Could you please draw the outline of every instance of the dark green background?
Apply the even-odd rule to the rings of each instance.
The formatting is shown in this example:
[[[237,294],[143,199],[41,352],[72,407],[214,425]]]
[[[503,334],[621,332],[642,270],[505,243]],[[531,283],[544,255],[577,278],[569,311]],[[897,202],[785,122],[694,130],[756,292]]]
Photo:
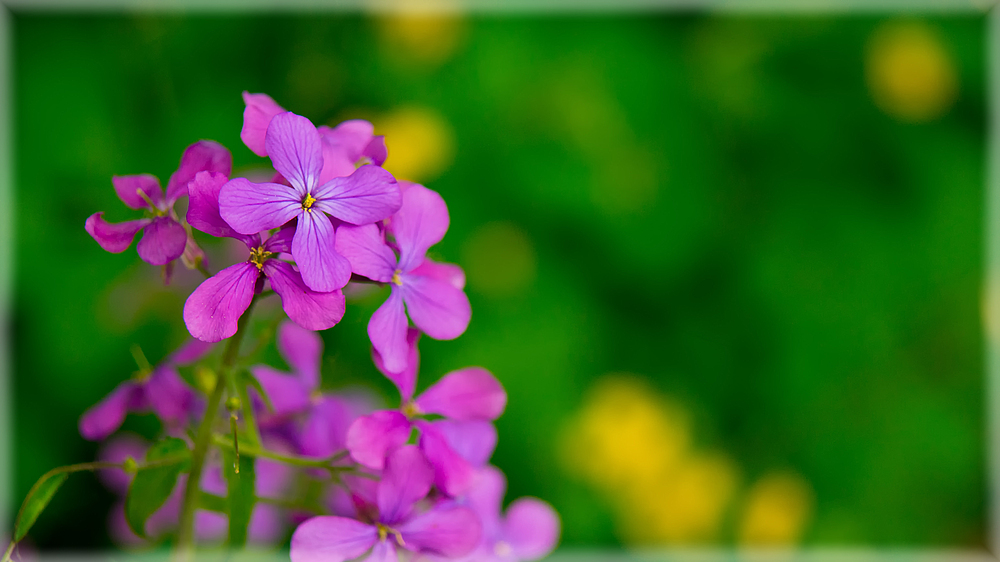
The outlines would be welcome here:
[[[817,495],[816,516],[805,537],[808,544],[979,545],[984,537],[983,356],[980,316],[984,183],[984,18],[938,17],[925,20],[940,32],[959,72],[960,96],[947,115],[925,125],[901,125],[874,106],[864,83],[864,45],[883,17],[714,17],[690,15],[471,17],[460,49],[440,66],[401,65],[379,48],[373,20],[360,16],[55,16],[36,14],[14,16],[14,98],[16,170],[16,252],[14,337],[17,500],[50,467],[94,458],[96,447],[76,434],[77,417],[135,369],[127,349],[137,342],[155,362],[183,339],[183,280],[167,291],[134,253],[108,255],[82,230],[86,215],[105,209],[111,221],[131,218],[111,190],[110,175],[149,172],[167,179],[184,147],[198,138],[217,139],[232,150],[237,168],[260,162],[239,142],[243,90],[265,93],[321,124],[359,107],[381,112],[413,102],[439,110],[455,130],[455,164],[429,185],[446,197],[453,223],[436,255],[459,262],[468,235],[487,221],[508,220],[526,231],[538,256],[538,278],[528,290],[509,297],[488,297],[469,284],[474,316],[468,332],[455,342],[424,341],[423,386],[448,369],[479,363],[493,370],[510,392],[495,462],[509,474],[511,498],[527,493],[548,499],[563,514],[565,546],[615,545],[610,512],[590,489],[564,476],[553,453],[556,431],[593,380],[611,370],[641,374],[695,410],[698,443],[728,451],[749,478],[776,467],[792,467],[810,481]],[[31,534],[40,548],[90,548],[110,545],[102,526],[112,498],[91,476],[73,478]],[[364,327],[375,301],[349,308],[344,323],[327,333],[326,387],[364,381],[388,394],[389,388],[370,364]],[[657,169],[656,201],[634,212],[608,212],[589,197],[594,179],[635,174],[620,131]],[[152,420],[139,418],[128,427],[148,431]]]

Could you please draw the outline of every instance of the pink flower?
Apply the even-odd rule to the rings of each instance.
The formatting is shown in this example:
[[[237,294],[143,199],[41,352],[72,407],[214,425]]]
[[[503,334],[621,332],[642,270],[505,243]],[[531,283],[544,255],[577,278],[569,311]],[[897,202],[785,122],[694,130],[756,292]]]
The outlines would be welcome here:
[[[335,516],[319,516],[306,521],[294,532],[291,543],[291,562],[341,562],[358,558],[370,551],[369,561],[391,561],[397,559],[397,548],[412,552],[452,557],[464,556],[479,544],[481,536],[481,524],[473,511],[467,507],[448,504],[438,504],[426,510],[420,510],[417,504],[429,494],[433,479],[433,471],[419,450],[413,446],[404,446],[394,451],[385,461],[385,469],[376,489],[377,512],[374,516],[357,519]]]
[[[239,319],[249,306],[254,294],[262,291],[265,278],[270,283],[272,289],[281,297],[283,309],[291,320],[307,330],[320,330],[330,328],[340,321],[345,311],[345,299],[340,289],[320,293],[306,286],[299,272],[289,264],[277,258],[280,254],[289,252],[294,247],[292,228],[284,228],[262,242],[259,234],[242,235],[232,229],[219,215],[219,193],[226,181],[225,175],[202,172],[197,175],[190,185],[192,195],[187,217],[193,227],[215,236],[228,236],[242,240],[251,252],[247,261],[228,267],[202,283],[188,298],[184,306],[183,317],[190,333],[198,339],[209,342],[221,341],[235,334]]]
[[[382,410],[356,419],[347,432],[347,447],[356,462],[373,469],[381,469],[385,457],[408,440],[414,427],[420,431],[419,447],[434,469],[436,486],[450,496],[460,495],[471,485],[474,468],[486,464],[496,444],[496,431],[491,422],[500,416],[505,408],[507,396],[499,382],[487,370],[477,367],[464,368],[447,374],[417,397],[413,398],[419,360],[417,348],[418,330],[409,330],[409,366],[403,373],[388,372],[381,357],[375,352],[375,364],[395,384],[401,393],[402,405],[399,410]],[[424,415],[440,415],[447,419],[432,422],[418,418]]]
[[[169,179],[165,198],[157,178],[148,174],[112,177],[112,181],[118,196],[129,208],[146,211],[146,218],[120,223],[108,223],[103,218],[103,212],[94,213],[85,222],[86,231],[107,251],[120,254],[129,247],[136,233],[143,231],[143,236],[137,246],[138,253],[143,260],[153,265],[166,265],[184,254],[188,238],[184,228],[177,219],[173,206],[178,199],[188,194],[188,184],[198,172],[205,171],[229,175],[231,167],[231,156],[228,150],[219,144],[212,141],[203,140],[188,146],[182,156],[179,168]]]
[[[355,227],[344,226],[338,230],[337,251],[349,260],[354,273],[391,286],[390,296],[373,315],[368,325],[369,336],[389,372],[403,372],[407,367],[407,315],[420,330],[435,339],[444,340],[454,339],[464,333],[471,318],[471,306],[464,292],[464,275],[458,266],[433,262],[425,257],[428,249],[442,239],[449,226],[448,210],[443,200],[436,192],[416,184],[403,184],[403,206],[388,220],[388,232],[393,235],[398,256],[386,242],[384,233],[375,225]]]
[[[323,174],[324,165],[323,142],[315,126],[304,117],[287,112],[272,117],[267,127],[265,146],[275,168],[290,185],[279,183],[254,183],[244,178],[235,178],[224,185],[219,196],[221,217],[238,233],[250,235],[280,227],[297,218],[297,223],[290,249],[306,286],[315,291],[326,292],[340,289],[350,280],[351,264],[335,250],[335,226],[330,217],[355,225],[371,224],[387,217],[399,209],[401,202],[400,191],[392,175],[376,165],[363,165],[348,176],[326,179]]]

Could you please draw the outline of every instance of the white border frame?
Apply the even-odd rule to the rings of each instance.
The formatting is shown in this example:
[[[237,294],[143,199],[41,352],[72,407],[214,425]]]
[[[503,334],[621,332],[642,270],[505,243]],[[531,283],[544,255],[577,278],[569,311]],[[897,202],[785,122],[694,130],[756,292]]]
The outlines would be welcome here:
[[[518,14],[658,12],[691,11],[756,14],[862,13],[909,14],[962,13],[984,14],[987,19],[987,170],[985,210],[986,232],[983,302],[986,363],[987,484],[988,488],[987,534],[988,550],[810,548],[795,550],[747,549],[680,549],[624,551],[560,549],[548,559],[561,562],[635,561],[640,562],[752,562],[778,560],[785,562],[1000,562],[1000,108],[994,100],[1000,95],[1000,0],[284,0],[0,0],[0,318],[4,321],[0,328],[0,507],[13,505],[13,462],[10,378],[14,200],[13,179],[12,50],[13,12],[67,11],[85,13],[116,12],[196,13],[297,12],[362,12],[467,13],[500,12]],[[148,562],[168,562],[168,554],[138,555],[110,553],[42,554],[43,562],[69,562],[132,558]],[[287,560],[287,553],[250,553],[218,557],[222,560]],[[0,539],[11,525],[4,507],[0,512]]]

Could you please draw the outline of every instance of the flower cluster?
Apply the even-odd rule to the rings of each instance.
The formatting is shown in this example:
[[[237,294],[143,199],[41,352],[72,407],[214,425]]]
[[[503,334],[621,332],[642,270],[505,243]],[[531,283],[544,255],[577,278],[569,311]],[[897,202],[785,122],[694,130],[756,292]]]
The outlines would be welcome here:
[[[112,184],[125,206],[145,212],[139,219],[113,225],[98,212],[86,220],[86,230],[106,251],[124,252],[139,231],[144,232],[136,250],[144,261],[162,267],[168,283],[176,260],[207,277],[186,299],[182,319],[193,338],[154,367],[138,352],[139,371],[81,417],[80,432],[87,440],[108,440],[100,453],[107,487],[124,498],[110,518],[113,536],[126,545],[173,537],[182,552],[196,543],[276,544],[290,536],[292,562],[336,562],[367,556],[366,560],[531,560],[546,556],[557,543],[560,521],[552,508],[540,500],[522,497],[502,512],[505,479],[489,462],[498,439],[493,423],[505,410],[507,395],[499,381],[485,368],[469,367],[448,373],[417,394],[420,338],[451,340],[464,334],[472,315],[461,267],[428,259],[428,250],[443,239],[449,227],[448,208],[439,193],[418,184],[398,180],[382,167],[388,155],[386,142],[367,121],[351,120],[330,128],[285,110],[266,95],[246,93],[242,140],[253,153],[269,159],[274,172],[267,183],[233,176],[230,152],[216,142],[202,140],[187,148],[164,193],[153,175],[115,176]],[[324,343],[317,331],[333,328],[345,316],[347,284],[388,286],[387,297],[367,322],[374,366],[399,389],[398,407],[379,409],[377,399],[364,391],[323,391],[320,375]],[[237,239],[246,249],[246,258],[212,274],[198,236]],[[119,431],[128,413],[153,412],[162,423],[162,438],[153,444]],[[272,321],[250,323],[254,304],[273,295],[281,299]],[[259,363],[260,352],[273,339],[288,370]],[[187,197],[186,213],[177,213],[175,204]],[[250,337],[258,343],[244,354],[243,343]]]

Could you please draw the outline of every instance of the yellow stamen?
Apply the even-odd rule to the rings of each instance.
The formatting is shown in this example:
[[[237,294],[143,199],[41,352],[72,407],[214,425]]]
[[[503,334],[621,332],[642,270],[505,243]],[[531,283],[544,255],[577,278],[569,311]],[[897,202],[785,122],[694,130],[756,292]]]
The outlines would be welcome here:
[[[402,282],[400,276],[401,272],[400,270],[396,270],[393,274],[390,282],[398,286],[402,286]]]
[[[250,261],[260,270],[262,270],[263,265],[273,254],[273,252],[267,251],[261,246],[251,249]]]
[[[408,402],[403,405],[401,409],[403,414],[408,418],[413,418],[421,413],[417,405],[413,402]]]
[[[305,210],[310,211],[312,206],[317,200],[312,195],[307,193],[306,197],[302,203],[302,208]]]

